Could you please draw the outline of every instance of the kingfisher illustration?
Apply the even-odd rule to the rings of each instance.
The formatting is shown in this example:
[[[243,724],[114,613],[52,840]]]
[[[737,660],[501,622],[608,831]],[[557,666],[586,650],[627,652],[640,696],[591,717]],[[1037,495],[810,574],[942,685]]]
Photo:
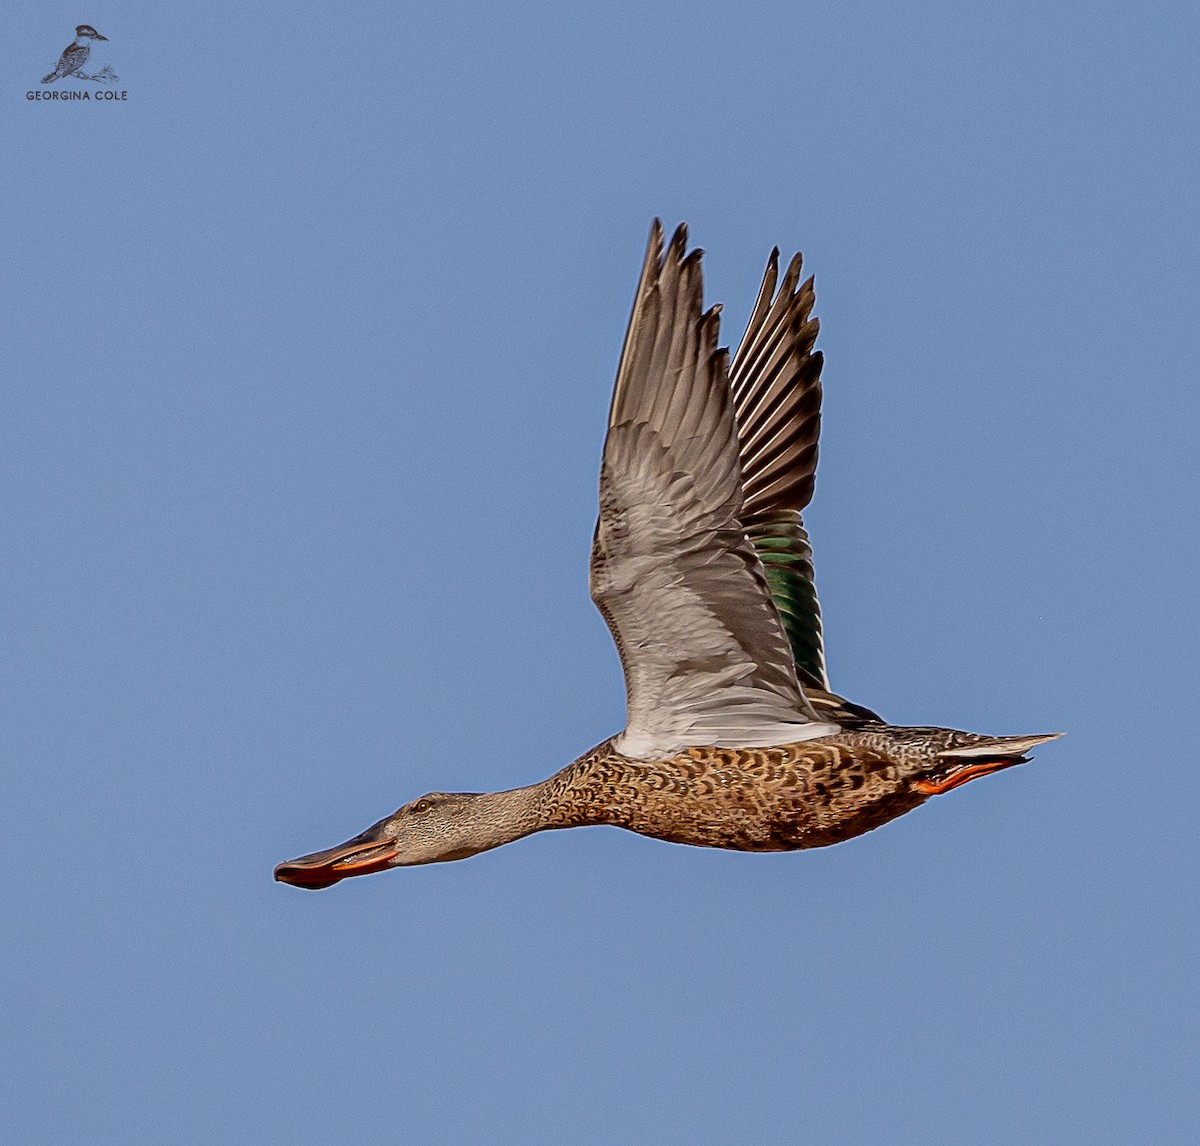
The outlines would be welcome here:
[[[49,84],[58,79],[78,73],[89,57],[91,52],[90,40],[106,41],[108,38],[102,35],[89,25],[76,26],[76,38],[63,52],[54,71],[42,79],[42,84]],[[81,75],[77,78],[92,78]]]

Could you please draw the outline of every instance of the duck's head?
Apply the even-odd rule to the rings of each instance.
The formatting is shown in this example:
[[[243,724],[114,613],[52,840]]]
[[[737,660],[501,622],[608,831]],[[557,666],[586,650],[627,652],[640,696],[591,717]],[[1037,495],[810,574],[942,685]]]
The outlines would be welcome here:
[[[88,25],[81,25],[76,27],[77,38],[90,38],[92,39],[106,41],[108,38],[100,34],[92,27]]]
[[[430,793],[404,806],[351,839],[335,847],[285,862],[275,867],[275,879],[301,888],[321,889],[349,877],[383,871],[393,867],[418,865],[466,858],[514,838],[495,808],[488,796],[502,796],[508,793],[482,795],[475,793]]]

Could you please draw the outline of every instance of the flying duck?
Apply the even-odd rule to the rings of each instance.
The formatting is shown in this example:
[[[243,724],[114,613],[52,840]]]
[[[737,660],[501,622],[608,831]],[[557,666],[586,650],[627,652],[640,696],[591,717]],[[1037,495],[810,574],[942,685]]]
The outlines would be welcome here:
[[[719,307],[703,309],[700,249],[687,253],[687,228],[681,225],[665,250],[661,225],[654,221],[617,373],[600,473],[600,509],[591,554],[590,589],[618,648],[627,688],[626,727],[540,783],[495,793],[425,793],[342,844],[278,865],[275,879],[314,890],[347,878],[399,867],[462,859],[542,830],[608,824],[674,843],[748,851],[786,851],[831,845],[863,834],[969,781],[1024,762],[1030,749],[1061,734],[990,736],[947,728],[895,726],[830,690],[810,544],[800,516],[813,494],[820,418],[822,354],[813,348],[817,332],[812,278],[800,284],[801,256],[795,255],[779,283],[779,251],[773,252],[745,335],[732,358],[718,345]]]

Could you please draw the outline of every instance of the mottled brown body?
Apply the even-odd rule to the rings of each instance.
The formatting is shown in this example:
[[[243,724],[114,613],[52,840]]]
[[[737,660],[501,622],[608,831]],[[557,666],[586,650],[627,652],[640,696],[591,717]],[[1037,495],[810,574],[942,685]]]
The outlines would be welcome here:
[[[609,740],[584,755],[545,783],[543,812],[547,826],[566,827],[607,823],[670,842],[745,851],[784,851],[825,846],[861,835],[917,807],[929,797],[912,783],[936,769],[939,751],[988,742],[986,737],[942,728],[894,728],[880,724],[824,738],[761,749],[692,748],[665,760],[648,762],[631,760],[614,751]]]

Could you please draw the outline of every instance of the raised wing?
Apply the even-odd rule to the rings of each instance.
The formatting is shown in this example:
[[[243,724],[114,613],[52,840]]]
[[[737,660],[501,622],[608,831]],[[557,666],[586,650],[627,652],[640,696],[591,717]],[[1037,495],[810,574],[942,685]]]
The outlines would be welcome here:
[[[791,260],[776,294],[780,256],[777,247],[772,253],[754,309],[730,369],[744,497],[741,521],[763,564],[766,579],[792,649],[797,676],[811,704],[821,716],[846,725],[879,720],[878,715],[829,691],[820,607],[815,589],[812,550],[801,516],[813,493],[818,452],[823,355],[813,349],[820,323],[811,313],[815,298],[812,277],[800,284],[802,261],[799,252]]]
[[[661,224],[654,222],[618,372],[601,469],[600,512],[592,553],[590,589],[620,651],[627,687],[627,727],[614,744],[618,751],[642,759],[668,756],[687,746],[760,747],[832,734],[839,726],[820,721],[797,683],[791,649],[771,597],[761,563],[741,524],[742,496],[739,455],[726,352],[718,350],[718,307],[702,314],[702,279],[699,249],[685,257],[686,231],[681,225],[664,256]]]
[[[820,323],[810,315],[815,298],[811,277],[798,287],[802,263],[799,253],[791,261],[776,295],[780,251],[773,250],[755,307],[730,369],[745,499],[741,520],[762,561],[769,586],[792,649],[800,683],[828,690],[820,610],[815,589],[811,547],[799,513],[812,500],[820,429],[821,392],[820,373],[824,356],[813,348]]]

